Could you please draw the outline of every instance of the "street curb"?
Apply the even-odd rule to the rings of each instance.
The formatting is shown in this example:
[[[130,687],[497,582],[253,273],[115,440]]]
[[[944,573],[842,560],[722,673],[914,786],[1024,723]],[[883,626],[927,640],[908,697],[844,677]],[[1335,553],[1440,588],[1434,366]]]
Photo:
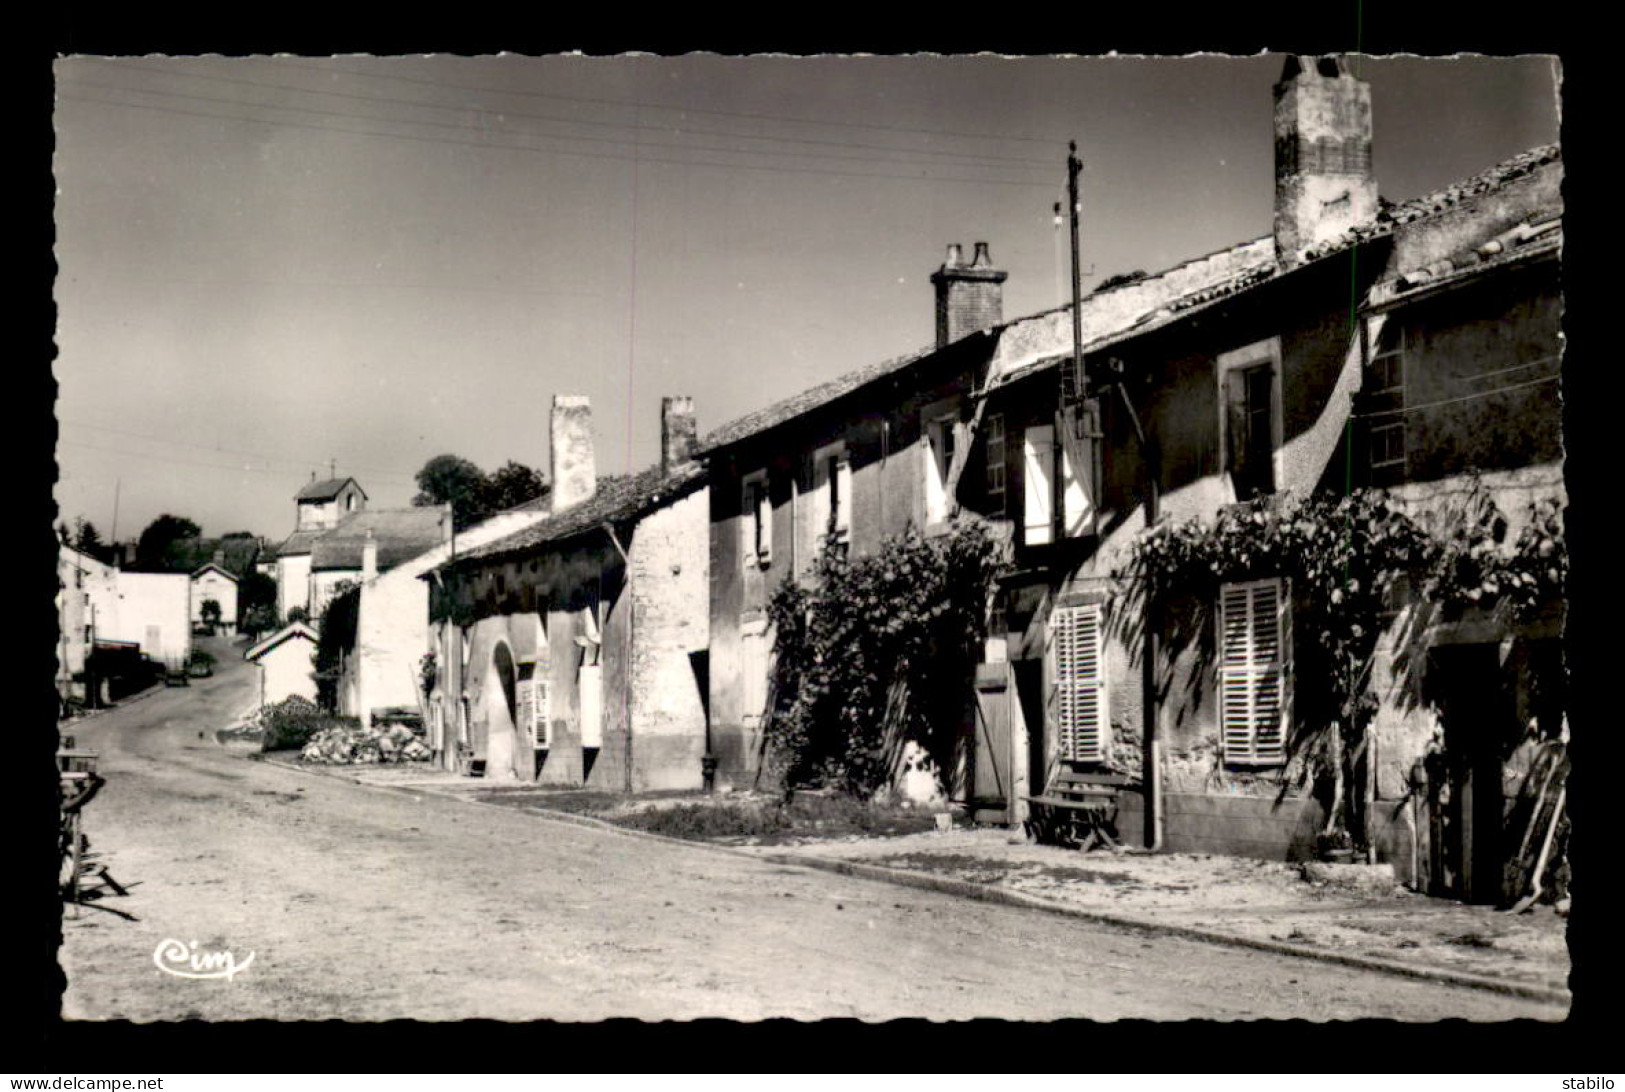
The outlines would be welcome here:
[[[260,760],[279,767],[330,777],[364,787],[383,789],[410,795],[431,796],[523,814],[622,836],[727,854],[734,857],[820,871],[1060,915],[1139,932],[1167,935],[1229,947],[1245,948],[1548,1003],[1570,1005],[1573,997],[1569,991],[1365,956],[1328,951],[1277,941],[1246,937],[1198,927],[1088,909],[988,885],[921,872],[896,869],[833,858],[749,852],[736,847],[690,840],[626,828],[606,821],[532,805],[519,809],[429,787],[379,784],[332,770],[267,758]]]
[[[164,689],[161,683],[154,685],[118,701],[111,705],[86,712],[77,718],[64,725],[59,724],[59,731],[65,727],[69,728],[120,710],[154,695]]]

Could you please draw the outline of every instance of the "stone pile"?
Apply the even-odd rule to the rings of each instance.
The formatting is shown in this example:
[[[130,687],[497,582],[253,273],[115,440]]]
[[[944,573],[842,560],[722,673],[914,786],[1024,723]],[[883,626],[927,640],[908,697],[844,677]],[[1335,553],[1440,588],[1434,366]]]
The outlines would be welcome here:
[[[367,764],[421,762],[432,758],[431,750],[407,727],[399,724],[368,727],[341,724],[322,729],[312,736],[301,752],[301,761],[314,764]]]

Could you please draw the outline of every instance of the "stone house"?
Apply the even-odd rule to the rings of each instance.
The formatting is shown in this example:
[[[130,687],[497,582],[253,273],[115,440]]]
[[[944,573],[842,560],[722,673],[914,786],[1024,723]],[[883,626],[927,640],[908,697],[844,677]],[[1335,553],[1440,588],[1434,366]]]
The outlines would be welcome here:
[[[912,354],[870,365],[730,423],[706,437],[701,448],[710,470],[710,702],[712,747],[721,781],[749,787],[761,768],[762,728],[774,638],[767,620],[767,604],[782,581],[808,579],[828,537],[853,556],[872,555],[911,526],[930,536],[946,531],[950,514],[950,479],[963,471],[973,391],[986,379],[1001,315],[1004,271],[994,268],[987,244],[979,242],[968,264],[959,245],[950,246],[944,263],[934,274],[937,342]],[[948,772],[950,792],[964,792],[965,771]]]
[[[375,574],[384,573],[448,541],[451,533],[450,514],[446,506],[391,509],[368,509],[351,514],[309,541],[308,601],[311,620],[319,622],[323,610],[342,587],[360,585],[366,571],[364,555],[371,544]]]
[[[1530,499],[1563,500],[1556,384],[1561,346],[1558,264],[1561,241],[1560,152],[1539,148],[1445,189],[1393,207],[1380,203],[1371,169],[1370,89],[1334,58],[1290,58],[1276,89],[1276,221],[1274,234],[1084,298],[1083,379],[1071,369],[1070,308],[1001,328],[975,444],[984,482],[969,476],[965,504],[993,512],[985,489],[1000,484],[1017,561],[996,614],[1005,635],[988,649],[1008,663],[1007,742],[1001,740],[1011,818],[1060,771],[1127,770],[1142,779],[1143,793],[1124,795],[1119,827],[1167,849],[1291,858],[1308,854],[1325,813],[1311,791],[1293,782],[1293,648],[1311,636],[1293,631],[1294,589],[1276,573],[1221,587],[1213,602],[1171,604],[1155,631],[1166,648],[1148,679],[1141,656],[1144,616],[1131,613],[1112,582],[1154,499],[1161,520],[1206,517],[1258,496],[1386,485],[1420,515],[1465,491],[1471,473],[1497,498],[1515,539]],[[1487,899],[1486,875],[1497,873],[1505,742],[1472,725],[1494,721],[1516,736],[1537,693],[1549,695],[1540,715],[1554,724],[1560,603],[1533,624],[1515,624],[1492,610],[1446,619],[1416,601],[1399,602],[1373,671],[1378,700],[1369,833],[1378,856],[1435,890]],[[1443,846],[1428,848],[1412,775],[1441,721],[1455,790]]]
[[[427,694],[430,745],[448,768],[482,768],[486,778],[635,791],[700,787],[706,742],[707,479],[704,467],[693,459],[695,428],[691,399],[663,400],[661,463],[638,474],[602,481],[596,475],[590,409],[585,397],[555,395],[551,423],[552,510],[542,521],[448,560],[428,573],[435,667]]]

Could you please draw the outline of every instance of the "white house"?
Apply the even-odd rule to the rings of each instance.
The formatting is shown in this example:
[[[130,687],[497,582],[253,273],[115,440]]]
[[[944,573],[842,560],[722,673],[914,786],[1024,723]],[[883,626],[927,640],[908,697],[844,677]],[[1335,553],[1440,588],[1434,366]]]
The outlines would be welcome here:
[[[252,647],[244,654],[245,659],[256,664],[260,672],[260,705],[276,704],[296,694],[314,703],[317,693],[314,672],[314,657],[317,647],[317,635],[312,628],[300,622],[285,627]]]
[[[211,599],[220,606],[220,622],[222,630],[228,636],[235,633],[238,614],[238,579],[217,562],[208,562],[191,574],[192,592],[192,621],[195,626],[203,622],[203,604]]]

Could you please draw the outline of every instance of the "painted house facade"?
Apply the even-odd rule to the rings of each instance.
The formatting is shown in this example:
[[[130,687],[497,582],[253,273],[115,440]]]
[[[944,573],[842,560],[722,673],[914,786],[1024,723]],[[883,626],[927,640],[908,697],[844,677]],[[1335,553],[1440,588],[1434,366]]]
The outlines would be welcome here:
[[[1556,147],[1535,150],[1440,192],[1382,209],[1371,177],[1369,89],[1334,59],[1291,58],[1276,89],[1277,219],[1275,235],[1085,299],[1084,370],[1096,386],[1082,392],[1069,374],[1070,334],[1053,315],[1016,322],[1002,331],[979,439],[984,466],[1002,464],[1016,559],[999,611],[1012,684],[1009,814],[1061,772],[1123,771],[1142,778],[1143,793],[1125,796],[1119,826],[1167,849],[1291,858],[1309,854],[1325,812],[1294,763],[1293,649],[1312,636],[1294,631],[1291,582],[1267,571],[1221,587],[1210,601],[1169,603],[1154,627],[1163,644],[1149,688],[1142,658],[1145,615],[1116,596],[1113,581],[1154,495],[1161,520],[1210,519],[1239,502],[1280,493],[1344,492],[1363,483],[1391,487],[1419,515],[1438,511],[1477,475],[1509,517],[1511,542],[1532,499],[1563,500],[1556,384],[1561,347],[1558,272],[1561,163]],[[1369,830],[1377,855],[1431,890],[1484,899],[1496,859],[1502,782],[1520,775],[1501,761],[1544,693],[1544,732],[1556,734],[1562,711],[1554,706],[1560,603],[1535,623],[1517,626],[1494,614],[1446,623],[1415,601],[1399,604],[1373,670],[1378,701]],[[1441,719],[1449,768],[1442,820],[1418,817],[1414,770],[1434,746]],[[1044,448],[1058,435],[1084,495],[1072,506]],[[1458,710],[1476,672],[1499,696],[1497,710]],[[1503,725],[1498,741],[1469,726],[1489,719]],[[1476,806],[1479,849],[1461,841]],[[1466,879],[1476,852],[1480,891]],[[1448,844],[1428,848],[1428,826]]]
[[[707,494],[705,469],[692,458],[695,432],[691,399],[663,400],[661,464],[625,478],[597,480],[589,405],[584,397],[555,396],[550,430],[553,508],[546,520],[451,559],[430,573],[435,672],[427,691],[430,745],[448,768],[479,768],[487,778],[636,791],[700,787],[707,744],[704,677],[707,658]]]
[[[342,588],[361,584],[366,571],[364,555],[370,542],[376,573],[386,573],[451,539],[450,514],[446,506],[393,509],[370,509],[347,516],[310,542],[308,603],[312,620],[319,621],[325,607]]]

